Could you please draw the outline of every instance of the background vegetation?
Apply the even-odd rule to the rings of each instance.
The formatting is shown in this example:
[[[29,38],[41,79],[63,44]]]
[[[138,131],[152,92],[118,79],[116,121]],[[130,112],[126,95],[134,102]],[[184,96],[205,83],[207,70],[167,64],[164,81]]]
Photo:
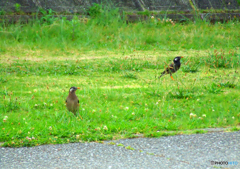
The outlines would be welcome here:
[[[100,5],[88,10],[92,17],[91,19],[74,17],[71,21],[53,18],[50,11],[46,11],[42,18],[27,24],[14,24],[2,23],[0,27],[0,112],[0,141],[2,145],[12,147],[85,141],[99,141],[109,139],[128,138],[140,136],[153,137],[172,134],[181,134],[188,130],[197,129],[197,132],[204,132],[200,129],[212,127],[231,127],[238,129],[240,114],[239,66],[240,54],[239,50],[240,26],[239,21],[211,24],[205,21],[196,20],[196,22],[176,23],[170,19],[150,17],[148,21],[133,23],[126,23],[123,15],[119,15],[118,9],[110,10],[103,9]],[[65,102],[70,86],[76,86],[82,88],[76,92],[80,100],[80,111],[77,117],[65,109]],[[166,65],[172,62],[173,58],[178,55],[183,56],[181,69],[174,75],[175,82],[167,75],[158,80],[158,77]]]

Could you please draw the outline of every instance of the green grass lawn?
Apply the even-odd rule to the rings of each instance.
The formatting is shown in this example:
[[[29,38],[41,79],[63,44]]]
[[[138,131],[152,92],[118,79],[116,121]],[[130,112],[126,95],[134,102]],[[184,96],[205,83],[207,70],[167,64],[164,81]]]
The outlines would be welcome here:
[[[220,127],[232,127],[237,129],[240,122],[240,98],[239,73],[240,47],[239,22],[212,25],[207,22],[182,24],[170,24],[153,22],[147,23],[125,24],[115,22],[102,25],[93,21],[88,23],[75,22],[74,33],[72,22],[58,20],[50,24],[2,25],[0,32],[0,99],[0,140],[3,146],[17,147],[85,141],[99,141],[113,139],[136,137],[140,135],[147,137],[154,137],[172,134],[180,134],[187,130]],[[76,92],[80,102],[80,110],[77,116],[66,110],[65,103],[69,88],[73,86],[80,87]],[[173,74],[174,82],[168,74],[158,79],[165,66],[171,62],[175,56],[185,56],[181,61],[182,65],[179,71]]]

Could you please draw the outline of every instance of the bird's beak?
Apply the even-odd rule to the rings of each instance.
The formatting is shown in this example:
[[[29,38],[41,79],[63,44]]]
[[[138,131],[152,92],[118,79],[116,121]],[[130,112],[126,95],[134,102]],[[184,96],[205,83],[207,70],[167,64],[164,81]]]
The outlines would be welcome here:
[[[181,58],[184,58],[182,55]]]
[[[80,87],[77,87],[77,89],[80,89]]]

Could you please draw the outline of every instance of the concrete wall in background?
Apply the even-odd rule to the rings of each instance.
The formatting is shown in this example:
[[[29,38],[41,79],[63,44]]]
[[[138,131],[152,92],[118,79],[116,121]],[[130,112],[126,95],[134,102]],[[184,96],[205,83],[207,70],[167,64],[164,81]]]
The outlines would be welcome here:
[[[152,11],[169,10],[184,11],[188,11],[193,10],[188,0],[0,0],[0,11],[3,10],[7,12],[12,12],[16,11],[15,4],[17,3],[21,5],[20,10],[26,13],[32,13],[36,12],[40,8],[46,9],[51,9],[57,12],[67,12],[71,13],[76,12],[82,13],[94,3],[101,3],[104,5],[108,5],[118,7],[122,10],[129,11],[141,11],[148,10]],[[199,9],[208,9],[212,8],[217,9],[240,9],[238,4],[236,0],[192,0],[193,4]]]
[[[236,0],[193,0],[193,2],[199,10],[200,9],[212,9],[210,8],[217,9],[240,9],[239,6],[240,6]]]

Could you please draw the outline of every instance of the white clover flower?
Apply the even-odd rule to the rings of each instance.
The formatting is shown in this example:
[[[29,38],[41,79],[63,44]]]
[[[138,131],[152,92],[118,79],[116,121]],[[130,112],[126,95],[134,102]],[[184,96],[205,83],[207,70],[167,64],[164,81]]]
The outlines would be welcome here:
[[[50,125],[49,130],[52,130],[52,127]]]
[[[103,128],[104,130],[108,130],[107,126],[104,126]]]
[[[151,19],[154,19],[154,16],[151,16]]]
[[[32,90],[35,92],[37,92],[37,89]]]
[[[82,111],[85,111],[85,108],[82,108]]]
[[[235,119],[234,115],[232,118],[233,119]]]
[[[35,104],[35,107],[39,106],[37,105],[39,104]]]
[[[206,117],[206,114],[201,115],[204,117]]]
[[[52,102],[50,105],[51,106],[53,106]]]
[[[135,112],[132,112],[132,115],[135,115]]]
[[[6,122],[8,118],[8,116],[4,116],[3,121],[4,122]]]
[[[79,139],[80,137],[80,135],[76,135],[76,139]]]
[[[33,140],[27,136],[26,139],[30,141]]]
[[[129,107],[126,107],[125,110],[129,110]]]
[[[160,103],[156,102],[156,106],[157,105]]]
[[[195,117],[196,117],[196,114],[192,113],[190,113],[190,118]]]
[[[92,111],[93,113],[97,111],[95,110],[94,108]]]

